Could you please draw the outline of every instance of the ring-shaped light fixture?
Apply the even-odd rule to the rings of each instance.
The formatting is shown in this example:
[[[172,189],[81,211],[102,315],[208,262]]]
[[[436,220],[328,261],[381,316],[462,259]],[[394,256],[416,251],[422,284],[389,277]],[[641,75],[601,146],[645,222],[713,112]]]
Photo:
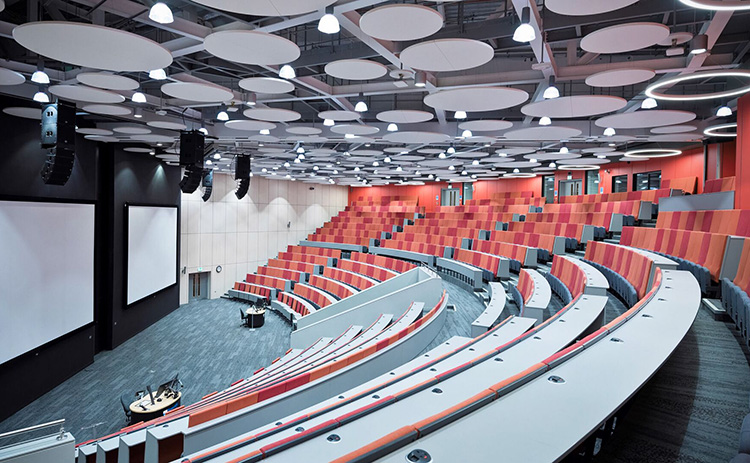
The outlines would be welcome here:
[[[683,75],[655,83],[649,86],[645,92],[647,96],[660,100],[675,101],[692,101],[727,98],[744,94],[750,92],[750,72],[739,70],[721,70]],[[675,85],[689,81],[710,79],[717,77],[735,77],[747,79],[747,84],[739,89],[701,94],[689,95],[671,95],[659,93],[655,90],[662,88],[669,88]]]
[[[675,156],[682,154],[682,150],[672,149],[647,148],[643,149],[632,150],[625,152],[624,156],[634,158],[657,158]]]
[[[537,176],[537,174],[533,173],[507,173],[502,175],[505,178],[533,178]]]
[[[717,132],[720,130],[730,129],[733,128],[737,129],[737,123],[728,123],[709,127],[704,130],[704,135],[712,137],[730,137],[732,138],[737,137],[737,130],[733,133],[727,132]]]
[[[577,165],[562,165],[558,166],[558,170],[582,171],[598,170],[602,167],[598,165],[575,164]]]
[[[750,5],[747,1],[727,0],[680,0],[681,3],[694,8],[717,11],[737,11],[750,9]]]

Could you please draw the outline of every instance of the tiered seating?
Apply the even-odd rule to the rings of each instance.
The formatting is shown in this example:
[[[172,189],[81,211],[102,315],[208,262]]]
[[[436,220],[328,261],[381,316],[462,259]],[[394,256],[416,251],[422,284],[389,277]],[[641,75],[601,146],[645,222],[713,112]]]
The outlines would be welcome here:
[[[274,267],[280,269],[286,269],[294,271],[299,272],[310,274],[315,274],[319,272],[315,271],[319,268],[320,264],[311,263],[278,259],[269,259],[268,267]]]
[[[360,290],[363,290],[371,287],[378,283],[376,280],[360,275],[356,273],[338,268],[326,267],[324,270],[323,275],[328,278],[345,283]]]
[[[373,265],[394,271],[398,273],[403,273],[417,267],[416,265],[397,259],[381,256],[356,252],[352,252],[350,258],[356,261]]]
[[[736,178],[734,177],[728,177],[710,180],[706,180],[704,187],[704,193],[714,193],[728,191],[735,191]]]
[[[410,231],[420,233],[430,232],[434,230],[439,230],[443,229],[452,230],[470,230],[469,237],[476,237],[478,230],[494,230],[498,221],[492,220],[470,219],[455,219],[447,220],[436,218],[426,218],[417,220],[414,225],[406,226],[403,231]]]
[[[329,257],[324,255],[310,254],[302,254],[286,252],[278,254],[278,259],[286,261],[291,261],[302,262],[326,266],[329,264]]]
[[[495,277],[503,277],[501,263],[503,259],[499,256],[465,249],[457,249],[454,254],[453,259],[484,270],[486,280],[492,281]]]
[[[568,196],[563,196],[559,198],[559,203],[587,203],[623,201],[649,201],[653,203],[658,203],[661,198],[670,196],[672,192],[668,187],[656,190],[646,190],[626,192],[584,195]]]
[[[526,215],[526,223],[556,223],[590,225],[595,226],[595,237],[600,238],[604,238],[611,227],[613,214],[605,212],[593,213],[569,213],[565,212],[555,213],[548,213],[530,213]]]
[[[626,247],[600,242],[589,242],[586,249],[585,260],[594,266],[606,276],[611,286],[631,308],[648,293],[648,285],[651,272],[652,260],[632,249]]]
[[[337,301],[335,298],[324,291],[315,287],[304,284],[296,284],[294,287],[294,294],[298,295],[314,304],[318,308],[324,308]]]
[[[290,285],[288,279],[279,278],[271,276],[262,275],[256,274],[247,274],[245,281],[254,285],[265,286],[270,288],[274,288],[282,291],[286,290]]]
[[[509,232],[540,234],[566,237],[566,249],[571,250],[576,250],[578,243],[582,238],[584,229],[584,224],[572,223],[554,223],[532,222],[510,222],[508,229]]]
[[[697,231],[703,232],[750,237],[750,210],[712,210],[710,211],[663,211],[659,213],[656,224],[657,228]]]
[[[332,257],[337,259],[341,257],[341,250],[334,249],[305,246],[290,245],[287,249],[287,253],[294,254],[312,254],[320,256]]]
[[[621,214],[625,216],[625,225],[634,225],[635,220],[642,218],[651,218],[651,212],[653,207],[652,203],[644,201],[613,201],[609,202],[579,203],[547,204],[543,207],[543,213],[604,213]],[[642,213],[643,209],[647,213]]]
[[[725,309],[737,326],[747,345],[750,339],[750,331],[747,326],[750,319],[750,240],[745,240],[739,262],[739,266],[735,277],[732,281],[724,277],[721,282],[722,292],[722,301]]]
[[[323,277],[317,275],[313,275],[308,282],[310,286],[323,290],[335,296],[339,299],[343,299],[350,296],[355,292],[352,288],[334,280]]]
[[[273,288],[251,284],[243,282],[235,282],[234,286],[229,292],[230,297],[250,301],[254,301],[261,299],[270,300],[273,291]]]
[[[338,268],[349,271],[372,278],[378,281],[385,281],[398,275],[398,273],[378,266],[346,259],[343,259],[338,262]]]
[[[680,230],[642,228],[638,227],[624,227],[620,242],[624,245],[649,250],[667,256],[679,262],[680,268],[691,272],[699,282],[702,291],[706,292],[712,280],[718,282],[724,256],[728,235]]]
[[[537,248],[539,260],[545,262],[549,261],[554,250],[556,236],[536,233],[522,233],[510,231],[495,231],[490,232],[489,240],[493,242],[499,242],[510,243],[530,247]]]
[[[572,259],[558,255],[553,258],[551,270],[546,276],[553,291],[558,294],[565,304],[569,303],[579,295],[583,293],[587,280],[586,275],[581,267],[575,263]]]
[[[278,301],[290,308],[292,311],[300,316],[304,316],[315,311],[315,308],[308,303],[303,299],[297,295],[285,292],[280,292],[277,297]],[[293,314],[287,314],[289,315],[293,317]]]
[[[450,229],[453,230],[462,230],[459,232],[442,234],[438,232],[428,233],[416,233],[408,232],[398,233],[393,236],[391,240],[387,240],[382,243],[386,247],[393,247],[388,244],[392,242],[417,243],[424,245],[434,246],[435,255],[441,257],[445,257],[445,248],[461,248],[463,237],[461,236],[477,231],[468,229]]]
[[[402,227],[407,219],[414,219],[415,215],[425,212],[422,207],[407,205],[400,206],[378,205],[349,206],[329,222],[318,228],[314,234],[310,234],[307,239],[310,242],[339,244],[366,247],[371,246],[373,240],[377,241],[384,237],[388,237],[394,231],[394,227]],[[340,246],[346,249],[357,249],[350,246]]]
[[[472,250],[484,253],[508,258],[510,261],[510,269],[515,272],[519,272],[523,265],[536,265],[536,258],[533,262],[527,262],[529,259],[527,257],[530,248],[526,246],[509,243],[495,241],[477,240],[472,241]]]
[[[377,198],[360,197],[351,203],[351,206],[369,206],[373,205],[384,206],[418,206],[419,196],[401,195],[396,196],[384,196]]]
[[[663,179],[661,182],[661,189],[672,189],[681,190],[688,194],[695,194],[697,191],[697,177],[693,176],[689,177],[670,179]]]
[[[285,280],[289,280],[299,282],[304,282],[306,278],[306,272],[281,268],[270,266],[262,266],[257,269],[257,274],[276,278]]]
[[[515,205],[481,204],[471,201],[466,204],[458,206],[443,206],[439,207],[437,212],[442,213],[472,213],[489,216],[496,214],[501,214],[506,213],[523,215],[529,212],[529,205]]]

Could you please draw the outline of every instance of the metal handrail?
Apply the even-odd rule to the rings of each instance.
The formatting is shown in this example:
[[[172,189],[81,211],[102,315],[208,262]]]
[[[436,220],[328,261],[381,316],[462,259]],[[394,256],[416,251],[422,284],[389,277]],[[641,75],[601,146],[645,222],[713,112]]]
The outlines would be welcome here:
[[[0,434],[0,439],[11,437],[17,435],[34,431],[58,425],[60,425],[62,431],[63,426],[65,422],[65,419],[60,419],[54,421],[37,425]]]

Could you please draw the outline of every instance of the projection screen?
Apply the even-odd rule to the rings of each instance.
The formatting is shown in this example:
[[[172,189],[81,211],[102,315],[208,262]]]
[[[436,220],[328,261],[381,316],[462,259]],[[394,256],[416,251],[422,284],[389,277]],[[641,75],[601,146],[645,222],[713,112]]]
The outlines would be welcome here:
[[[127,215],[127,304],[129,305],[177,283],[177,232],[178,211],[177,207],[162,207],[127,205],[126,211]]]
[[[0,201],[0,302],[0,364],[5,362],[92,322],[94,315],[94,248],[95,208],[93,204],[80,204]]]

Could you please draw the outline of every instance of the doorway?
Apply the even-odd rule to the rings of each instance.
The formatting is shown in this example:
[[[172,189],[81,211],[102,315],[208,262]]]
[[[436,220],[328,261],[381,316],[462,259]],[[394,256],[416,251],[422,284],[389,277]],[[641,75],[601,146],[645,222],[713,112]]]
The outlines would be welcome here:
[[[189,298],[190,302],[209,298],[209,272],[203,272],[201,273],[192,273],[188,275],[190,288]]]
[[[582,194],[582,179],[575,179],[573,180],[561,180],[559,183],[559,197],[568,196],[573,196]]]
[[[441,206],[456,206],[460,205],[460,190],[452,188],[446,188],[441,190]]]

